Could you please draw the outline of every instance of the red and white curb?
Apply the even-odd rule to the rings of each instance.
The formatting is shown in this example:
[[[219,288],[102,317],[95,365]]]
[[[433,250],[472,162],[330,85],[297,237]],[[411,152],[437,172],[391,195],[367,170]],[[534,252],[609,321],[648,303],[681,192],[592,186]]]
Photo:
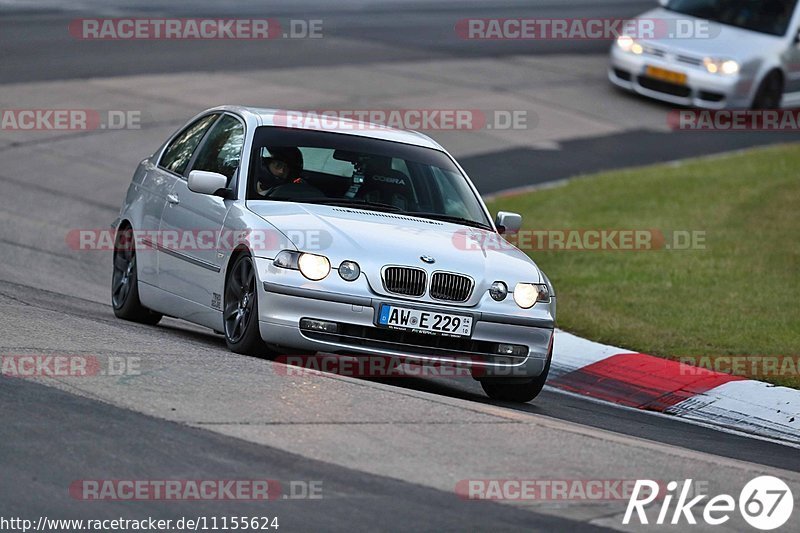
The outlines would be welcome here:
[[[800,445],[800,391],[699,368],[586,340],[562,331],[557,331],[548,385],[562,390],[629,407],[664,413],[708,425]]]

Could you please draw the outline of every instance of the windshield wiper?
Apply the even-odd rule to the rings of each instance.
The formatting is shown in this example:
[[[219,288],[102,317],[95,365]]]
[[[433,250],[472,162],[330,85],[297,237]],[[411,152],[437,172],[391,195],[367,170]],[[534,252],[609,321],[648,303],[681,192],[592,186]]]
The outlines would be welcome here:
[[[489,225],[474,220],[452,215],[448,215],[439,213],[425,212],[410,212],[406,211],[402,214],[422,218],[427,218],[449,222],[488,230],[493,231],[493,229]]]
[[[327,205],[342,206],[362,207],[361,208],[395,212],[403,211],[402,209],[390,204],[356,199],[344,198],[326,198],[311,202]]]

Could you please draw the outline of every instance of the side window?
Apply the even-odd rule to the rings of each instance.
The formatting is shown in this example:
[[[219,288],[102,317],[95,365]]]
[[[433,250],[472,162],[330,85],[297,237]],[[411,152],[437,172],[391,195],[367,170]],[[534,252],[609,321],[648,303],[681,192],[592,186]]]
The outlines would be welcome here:
[[[178,174],[183,175],[194,151],[208,128],[220,116],[215,114],[204,117],[193,123],[176,137],[172,141],[165,150],[159,163],[160,167]]]
[[[229,115],[224,116],[213,126],[197,157],[192,169],[218,173],[227,177],[229,182],[240,165],[245,133],[244,127],[239,120]]]

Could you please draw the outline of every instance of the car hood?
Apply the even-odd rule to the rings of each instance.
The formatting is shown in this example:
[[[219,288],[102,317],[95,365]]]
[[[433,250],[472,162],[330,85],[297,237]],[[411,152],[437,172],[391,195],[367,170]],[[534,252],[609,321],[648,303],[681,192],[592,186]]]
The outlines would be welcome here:
[[[380,287],[380,269],[387,265],[416,266],[431,272],[438,270],[466,274],[474,279],[481,292],[497,280],[505,281],[511,287],[518,282],[542,282],[541,273],[532,260],[518,249],[509,244],[494,232],[443,222],[382,212],[324,205],[258,201],[248,203],[248,208],[284,234],[299,250],[322,254],[329,258],[334,268],[345,260],[353,260],[359,263],[373,288]],[[435,263],[427,264],[422,259],[423,255],[434,259]]]
[[[637,17],[637,19],[654,19],[658,21],[663,21],[667,24],[656,23],[658,38],[639,39],[669,51],[698,57],[731,58],[743,63],[755,56],[769,54],[771,50],[780,48],[782,44],[782,37],[761,33],[698,18],[661,8],[657,8]],[[673,38],[666,35],[662,36],[661,28],[674,28],[674,22],[679,20],[684,21],[695,21],[707,25],[709,38]]]

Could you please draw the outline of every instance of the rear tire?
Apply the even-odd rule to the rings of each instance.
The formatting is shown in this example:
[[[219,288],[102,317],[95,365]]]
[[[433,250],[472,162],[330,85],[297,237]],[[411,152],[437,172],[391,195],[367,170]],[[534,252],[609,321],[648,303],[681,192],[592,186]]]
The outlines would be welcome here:
[[[756,110],[779,109],[781,105],[783,97],[783,82],[781,74],[777,72],[770,72],[761,83],[757,91],[752,105],[752,109]]]
[[[112,291],[112,305],[115,316],[121,319],[149,325],[155,325],[163,318],[162,314],[154,312],[142,305],[139,298],[136,253],[132,229],[128,227],[119,230],[116,234],[113,258]]]
[[[548,377],[552,355],[551,353],[541,375],[529,381],[520,383],[510,383],[499,380],[493,380],[489,379],[481,380],[481,385],[486,394],[493,400],[521,403],[526,403],[531,401],[537,397],[543,389]]]
[[[240,255],[234,260],[226,278],[223,309],[224,334],[228,348],[238,354],[270,357],[273,355],[261,337],[259,328],[258,295],[255,266],[250,255],[245,253]]]

